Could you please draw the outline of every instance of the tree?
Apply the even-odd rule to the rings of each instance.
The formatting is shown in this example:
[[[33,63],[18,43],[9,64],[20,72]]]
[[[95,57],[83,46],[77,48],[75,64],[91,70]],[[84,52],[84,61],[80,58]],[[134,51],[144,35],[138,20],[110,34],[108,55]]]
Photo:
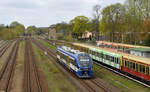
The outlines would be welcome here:
[[[28,26],[27,29],[27,33],[33,35],[35,35],[37,31],[37,30],[36,26]]]
[[[125,10],[124,6],[118,3],[116,4],[114,4],[107,7],[103,9],[102,14],[102,19],[100,23],[100,27],[101,31],[103,34],[107,35],[107,37],[110,41],[114,41],[116,39],[113,39],[115,35],[113,35],[117,32],[124,32],[125,30]]]
[[[97,4],[97,6],[96,4],[93,8],[93,18],[91,22],[92,25],[93,23],[92,27],[94,28],[92,28],[94,32],[94,34],[96,37],[96,39],[99,39],[100,30],[99,29],[100,20],[101,10],[100,12],[101,6]]]
[[[73,29],[73,33],[76,37],[77,39],[80,35],[81,37],[83,33],[88,30],[88,23],[89,19],[87,17],[83,16],[79,16],[75,17],[72,21],[72,23],[74,23]]]

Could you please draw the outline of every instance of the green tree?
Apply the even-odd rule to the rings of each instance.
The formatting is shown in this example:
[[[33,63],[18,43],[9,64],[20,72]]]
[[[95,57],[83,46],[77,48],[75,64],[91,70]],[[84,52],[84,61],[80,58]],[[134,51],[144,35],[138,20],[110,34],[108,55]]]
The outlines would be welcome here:
[[[79,16],[75,17],[72,21],[72,23],[74,23],[73,29],[73,33],[76,37],[77,39],[80,35],[81,37],[83,33],[88,30],[88,25],[89,19],[87,17],[83,16]]]
[[[35,35],[37,31],[37,30],[36,26],[28,26],[27,29],[27,33],[33,35]]]

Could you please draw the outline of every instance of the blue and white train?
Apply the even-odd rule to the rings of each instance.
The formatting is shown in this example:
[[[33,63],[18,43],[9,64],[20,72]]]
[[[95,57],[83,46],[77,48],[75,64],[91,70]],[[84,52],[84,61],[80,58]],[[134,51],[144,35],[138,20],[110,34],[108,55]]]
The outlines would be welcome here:
[[[88,78],[92,77],[93,73],[92,66],[93,68],[93,63],[92,59],[89,54],[82,52],[81,52],[77,50],[71,49],[70,47],[62,46],[60,47],[58,47],[57,50],[57,57],[58,61],[65,65],[66,68],[67,66],[67,68],[75,73],[76,73],[77,76],[81,78]]]

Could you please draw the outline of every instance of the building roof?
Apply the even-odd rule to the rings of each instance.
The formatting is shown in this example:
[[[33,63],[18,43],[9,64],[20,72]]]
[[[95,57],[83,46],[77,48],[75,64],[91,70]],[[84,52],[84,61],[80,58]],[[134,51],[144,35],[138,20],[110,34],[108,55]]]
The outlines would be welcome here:
[[[150,48],[130,48],[132,49],[128,49],[131,50],[143,52],[150,52]]]

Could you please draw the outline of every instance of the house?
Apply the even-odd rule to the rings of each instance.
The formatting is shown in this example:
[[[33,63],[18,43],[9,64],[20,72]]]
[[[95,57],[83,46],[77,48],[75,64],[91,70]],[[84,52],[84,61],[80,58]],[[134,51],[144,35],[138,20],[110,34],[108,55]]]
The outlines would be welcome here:
[[[56,25],[51,25],[48,29],[48,38],[51,39],[56,39],[57,38],[56,33]]]

